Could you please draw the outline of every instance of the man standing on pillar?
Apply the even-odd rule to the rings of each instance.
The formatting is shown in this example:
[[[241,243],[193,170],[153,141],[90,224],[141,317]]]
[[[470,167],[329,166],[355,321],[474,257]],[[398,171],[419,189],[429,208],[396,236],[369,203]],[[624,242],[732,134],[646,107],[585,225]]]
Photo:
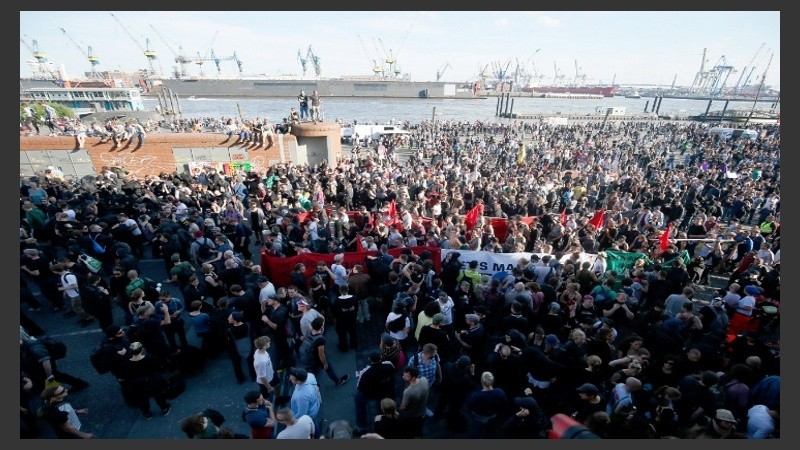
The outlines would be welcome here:
[[[309,98],[303,89],[298,97],[299,104],[299,108],[300,120],[308,119],[309,115],[308,100]]]
[[[312,95],[308,98],[311,100],[311,118],[314,124],[321,120],[320,115],[320,111],[321,101],[319,96],[318,91],[314,90]]]

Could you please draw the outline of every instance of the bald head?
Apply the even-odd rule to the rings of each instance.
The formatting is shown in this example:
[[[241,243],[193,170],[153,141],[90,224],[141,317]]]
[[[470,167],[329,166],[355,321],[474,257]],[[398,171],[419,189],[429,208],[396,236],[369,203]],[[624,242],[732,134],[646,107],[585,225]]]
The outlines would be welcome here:
[[[641,389],[642,388],[642,384],[640,380],[634,377],[628,377],[625,382],[626,388],[629,391],[636,391]]]

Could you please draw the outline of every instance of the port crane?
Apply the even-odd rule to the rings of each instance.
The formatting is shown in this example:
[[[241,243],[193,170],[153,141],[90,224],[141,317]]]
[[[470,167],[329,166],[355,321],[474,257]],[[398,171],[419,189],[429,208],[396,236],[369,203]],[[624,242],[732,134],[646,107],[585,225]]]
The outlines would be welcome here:
[[[742,71],[739,79],[736,85],[736,91],[738,92],[739,89],[747,85],[756,67],[754,63],[759,54],[765,47],[766,43],[762,43],[748,64]],[[747,67],[751,66],[748,74]],[[745,73],[747,73],[747,77],[744,79]]]
[[[213,58],[208,58],[209,52],[213,52],[213,45],[219,33],[218,29],[213,36],[207,50],[206,50],[205,54],[201,56],[199,50],[197,53],[197,57],[193,62],[198,65],[200,74],[200,78],[204,76],[203,68],[203,64],[207,61],[213,61],[217,64],[218,72],[219,70],[219,63]]]
[[[578,61],[574,59],[575,71],[575,86],[581,86],[585,84],[587,78],[586,74],[581,73],[580,69],[578,65]]]
[[[183,54],[183,49],[180,45],[177,53],[173,48],[166,38],[151,24],[149,24],[150,27],[174,55],[174,62],[178,64],[179,70],[176,70],[174,74],[176,78],[185,77],[188,75],[187,68],[186,70],[187,65],[191,63],[191,61],[188,57]]]
[[[556,61],[554,61],[554,80],[553,84],[556,86],[560,85],[565,77],[564,73],[559,73]]]
[[[440,81],[444,74],[447,69],[451,67],[449,63],[450,62],[445,62],[443,66],[436,72],[436,82]]]
[[[372,71],[377,75],[382,75],[384,71],[382,66],[377,63],[376,59],[371,56],[364,43],[360,35],[357,35],[358,38],[366,57],[368,58],[372,65]]]
[[[20,42],[29,50],[34,59],[33,61],[28,61],[34,73],[34,77],[61,79],[61,75],[48,60],[47,53],[41,50],[39,47],[38,41],[34,39],[29,43],[20,37]]]
[[[314,69],[316,77],[321,77],[321,61],[319,57],[313,52],[311,44],[309,45],[306,57],[307,60],[311,61],[312,65]]]
[[[529,58],[524,62],[522,70],[524,74],[524,84],[530,84],[534,82],[538,82],[543,76],[538,73],[534,59],[535,57],[542,48],[537,48]],[[531,73],[528,73],[525,68],[530,62],[531,66]]]
[[[395,59],[391,52],[391,50],[387,52],[381,39],[379,38],[378,37],[377,41],[380,45],[381,51],[382,49],[384,56],[385,54],[385,62],[388,66],[390,74],[394,72],[393,69],[395,63]]]
[[[304,58],[302,54],[300,49],[298,49],[297,52],[297,59],[301,65],[303,78],[305,76],[307,72],[307,68],[308,58],[306,57]]]
[[[511,63],[511,60],[508,60],[503,66],[499,61],[495,61],[492,65],[493,70],[492,75],[500,82],[505,81],[508,77],[508,69]]]
[[[119,25],[120,27],[139,48],[147,59],[149,64],[151,74],[158,76],[161,74],[160,65],[157,59],[157,54],[154,50],[150,49],[150,43],[149,39],[145,38],[145,46],[143,47],[140,43],[122,22],[115,14],[110,12],[111,15]]]
[[[64,28],[59,27],[64,36],[85,56],[90,63],[91,67],[91,74],[93,78],[100,78],[97,67],[100,63],[99,58],[94,55],[92,47],[87,45],[87,49],[86,50],[77,42],[67,32]]]

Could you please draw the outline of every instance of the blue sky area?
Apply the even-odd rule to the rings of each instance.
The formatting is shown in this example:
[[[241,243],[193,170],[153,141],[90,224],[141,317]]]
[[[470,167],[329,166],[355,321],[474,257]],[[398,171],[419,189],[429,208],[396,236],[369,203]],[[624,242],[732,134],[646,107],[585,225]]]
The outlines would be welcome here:
[[[318,59],[322,77],[372,74],[377,65],[387,73],[399,73],[417,81],[441,80],[446,81],[472,81],[504,71],[526,73],[543,85],[555,82],[557,69],[562,82],[573,83],[577,74],[587,84],[616,84],[691,85],[701,66],[703,52],[706,48],[706,71],[715,66],[733,66],[726,85],[733,85],[749,76],[750,84],[758,84],[766,70],[765,84],[780,88],[780,11],[702,11],[668,12],[602,11],[398,11],[293,12],[287,11],[224,12],[114,11],[122,26],[106,11],[20,12],[20,41],[20,77],[30,76],[33,40],[56,68],[63,65],[70,77],[81,75],[92,67],[86,58],[89,46],[100,62],[97,69],[132,71],[150,67],[143,51],[149,38],[149,49],[156,52],[156,69],[171,74],[178,54],[195,61],[202,58],[204,76],[236,77],[240,73],[233,54],[241,61],[242,75],[304,75],[297,51],[306,59],[309,46]],[[193,62],[186,65],[187,74],[198,76],[200,65]],[[309,57],[305,77],[313,78],[316,72]],[[211,57],[211,49],[220,60],[220,73]],[[71,40],[59,28],[64,28]]]

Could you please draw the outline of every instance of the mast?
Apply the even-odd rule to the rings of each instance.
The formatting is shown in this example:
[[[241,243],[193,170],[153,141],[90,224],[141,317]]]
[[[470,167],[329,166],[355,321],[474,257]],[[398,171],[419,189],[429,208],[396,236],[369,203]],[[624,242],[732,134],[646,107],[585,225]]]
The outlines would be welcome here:
[[[747,126],[755,110],[761,91],[764,85],[766,73],[771,63],[774,54],[770,54],[770,58],[764,71],[761,78],[761,81],[758,87],[754,101],[747,119],[744,124],[745,128]]]

